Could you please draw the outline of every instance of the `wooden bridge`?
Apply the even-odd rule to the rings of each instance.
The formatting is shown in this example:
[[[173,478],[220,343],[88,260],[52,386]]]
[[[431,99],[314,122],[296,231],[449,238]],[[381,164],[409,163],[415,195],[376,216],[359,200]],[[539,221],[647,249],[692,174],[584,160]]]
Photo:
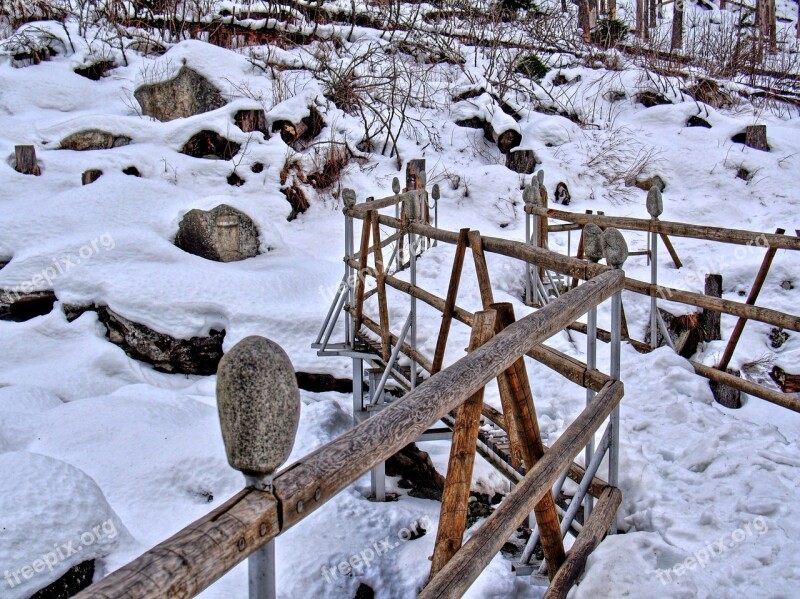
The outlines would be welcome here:
[[[577,214],[550,210],[535,178],[525,193],[528,228],[525,243],[490,237],[471,230],[449,231],[436,227],[438,189],[426,190],[423,161],[411,161],[403,193],[396,182],[393,195],[356,204],[354,192],[345,190],[345,273],[314,345],[321,356],[343,356],[353,360],[355,428],[276,473],[236,465],[248,475],[248,486],[220,507],[79,594],[79,598],[120,598],[193,597],[246,558],[264,554],[274,540],[366,473],[372,472],[372,493],[378,501],[385,497],[382,463],[412,441],[453,436],[429,581],[418,593],[424,597],[461,597],[516,530],[530,518],[535,524],[517,569],[549,576],[548,599],[565,596],[582,572],[589,554],[608,533],[616,533],[616,512],[622,498],[618,487],[619,405],[624,393],[620,373],[620,346],[623,340],[622,290],[627,289],[656,299],[666,288],[627,278],[622,269],[628,250],[617,227],[742,244],[762,234],[664,222]],[[586,388],[586,407],[549,448],[543,444],[525,363],[526,357],[558,372],[566,380]],[[477,451],[513,482],[513,488],[467,542],[463,543],[472,473]],[[489,252],[516,260],[526,274],[528,300],[538,300],[539,309],[516,321],[511,303],[495,303],[486,257]],[[800,330],[798,317],[756,306],[668,288],[669,300]],[[417,258],[435,244],[453,244],[455,253],[446,297],[439,297],[417,285]],[[696,373],[798,412],[799,399],[693,362]],[[545,345],[548,338],[572,327],[586,314],[587,360],[586,364]],[[433,357],[419,352],[416,327],[418,302],[423,302],[442,313]],[[455,304],[468,249],[472,254],[483,308],[474,314]],[[552,226],[554,233],[580,229],[586,258],[565,256],[547,249],[551,217],[569,224]],[[442,366],[453,319],[472,327],[468,352],[449,367]],[[407,297],[410,312],[397,334],[389,321],[387,289],[392,288]],[[600,372],[596,367],[597,339],[610,342],[610,373]],[[496,378],[503,412],[483,404],[483,387]],[[769,248],[800,249],[797,237],[764,235]],[[597,328],[597,306],[611,301],[610,331]],[[561,492],[567,477],[577,482],[577,491],[565,501]],[[274,594],[274,580],[265,586],[254,580],[255,562],[251,560],[251,590],[269,588]],[[364,305],[375,297],[378,321],[365,314]],[[541,544],[544,560],[537,564],[531,560],[536,546]],[[570,532],[576,537],[568,553],[562,540]],[[603,461],[609,465],[606,480],[598,473]],[[242,411],[256,400],[240,397]],[[363,222],[357,248],[355,222]],[[336,330],[343,331],[343,341],[331,341]],[[558,289],[554,274],[569,282]],[[230,457],[234,440],[225,438]],[[393,232],[382,239],[381,227]],[[408,269],[409,280],[396,276]]]

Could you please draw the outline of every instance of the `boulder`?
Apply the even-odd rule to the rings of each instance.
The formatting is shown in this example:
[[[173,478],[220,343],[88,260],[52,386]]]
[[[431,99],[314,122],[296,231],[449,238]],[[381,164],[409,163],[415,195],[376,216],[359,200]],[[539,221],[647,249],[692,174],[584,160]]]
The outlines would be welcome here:
[[[191,137],[184,145],[180,152],[191,157],[200,158],[230,160],[239,152],[241,145],[225,138],[213,131],[205,130],[199,132]]]
[[[105,306],[70,306],[64,305],[64,309],[67,319],[72,321],[86,311],[95,310],[99,321],[106,327],[106,335],[109,341],[122,348],[129,357],[151,364],[157,371],[169,373],[189,374],[206,376],[215,374],[223,354],[222,345],[226,332],[210,329],[208,336],[179,339],[152,329],[123,317]]]
[[[204,77],[189,67],[183,66],[175,78],[171,80],[143,85],[134,91],[134,96],[141,106],[143,114],[153,117],[162,122],[193,116],[218,109],[226,105],[225,100],[218,89]]]
[[[125,136],[116,136],[109,132],[97,129],[91,129],[74,133],[63,139],[60,143],[60,149],[65,149],[78,151],[95,150],[101,150],[130,145],[131,139]]]
[[[194,209],[185,214],[180,224],[175,240],[175,245],[186,252],[211,260],[222,262],[228,262],[242,260],[259,254],[259,235],[257,227],[250,217],[233,207],[222,204],[209,211]]]
[[[40,291],[24,291],[25,285],[21,285],[22,289],[18,288],[12,289],[0,289],[0,320],[20,322],[26,321],[36,317],[50,313],[57,299],[53,291],[48,290]]]

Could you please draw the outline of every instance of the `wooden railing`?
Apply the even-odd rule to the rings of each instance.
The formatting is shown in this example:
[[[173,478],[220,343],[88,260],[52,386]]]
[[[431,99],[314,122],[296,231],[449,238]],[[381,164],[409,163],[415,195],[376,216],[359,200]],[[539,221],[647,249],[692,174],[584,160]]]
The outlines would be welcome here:
[[[455,306],[456,281],[444,299],[384,273],[380,262],[369,266],[367,256],[384,245],[377,236],[370,246],[369,235],[363,235],[359,259],[346,258],[351,267],[443,310],[443,323],[453,317],[473,326],[469,353],[445,369],[406,347],[402,348],[433,374],[424,382],[348,432],[273,475],[267,487],[247,487],[218,508],[79,594],[78,598],[131,598],[192,597],[207,588],[224,574],[316,510],[357,479],[419,437],[432,425],[453,411],[462,422],[480,413],[482,389],[495,378],[513,399],[504,418],[517,432],[526,471],[521,481],[462,548],[459,543],[464,531],[455,524],[458,541],[446,557],[435,554],[433,561],[439,563],[421,597],[460,597],[525,518],[536,513],[552,583],[547,597],[563,597],[580,574],[588,554],[609,530],[621,498],[619,490],[589,475],[587,489],[599,501],[584,524],[573,551],[564,554],[556,511],[542,511],[553,505],[552,489],[559,478],[579,470],[572,461],[593,438],[599,427],[617,408],[624,393],[617,366],[611,377],[543,345],[544,341],[623,289],[625,277],[620,269],[600,268],[592,275],[584,262],[520,244],[480,236],[479,232],[446,232],[412,220],[385,220],[374,208],[394,205],[392,201],[353,205],[347,212],[351,218],[364,218],[364,230],[376,231],[379,221],[398,226],[398,232],[459,244],[462,262],[467,238],[480,265],[484,250],[557,265],[589,280],[550,304],[514,322],[511,306],[493,303],[485,261],[479,271],[484,309],[474,314]],[[593,400],[549,449],[542,445],[523,359],[528,354],[596,394]],[[399,339],[363,314],[364,287],[355,305],[345,307],[346,311],[393,346]],[[470,442],[466,427],[456,426],[454,442]],[[453,478],[447,476],[444,502],[453,498]],[[618,421],[612,419],[605,435],[618,438]],[[417,195],[394,195],[396,201],[416,201]],[[251,400],[242,396],[243,407]]]

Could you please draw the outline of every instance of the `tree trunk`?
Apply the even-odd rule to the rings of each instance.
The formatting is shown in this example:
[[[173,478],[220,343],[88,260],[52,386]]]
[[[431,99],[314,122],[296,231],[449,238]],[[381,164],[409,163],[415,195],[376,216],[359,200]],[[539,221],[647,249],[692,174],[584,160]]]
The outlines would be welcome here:
[[[33,145],[19,145],[15,147],[15,170],[23,174],[39,176],[41,172],[37,162],[35,148]]]
[[[678,51],[682,50],[683,42],[683,19],[684,15],[683,8],[683,0],[676,0],[674,5],[672,33],[671,40],[671,51]]]
[[[258,109],[256,110],[241,110],[236,113],[235,118],[235,124],[245,133],[258,131],[263,133],[267,140],[270,136],[267,125],[266,116],[264,110]]]
[[[727,385],[710,380],[709,384],[715,399],[719,403],[724,406],[731,409],[738,409],[742,407],[741,396],[741,391]],[[740,371],[728,368],[727,373],[740,377]]]

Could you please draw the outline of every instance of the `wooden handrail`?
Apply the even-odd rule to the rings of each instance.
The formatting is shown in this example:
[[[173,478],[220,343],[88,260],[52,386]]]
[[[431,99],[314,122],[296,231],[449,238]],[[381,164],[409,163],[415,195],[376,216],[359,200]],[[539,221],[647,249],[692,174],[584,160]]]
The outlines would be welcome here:
[[[779,249],[800,250],[800,238],[793,236],[701,225],[696,225],[671,221],[602,215],[594,215],[549,209],[529,205],[524,208],[527,213],[551,218],[581,225],[592,223],[596,224],[602,228],[609,227],[626,230],[654,232],[666,235],[742,245],[754,245],[759,238],[765,243],[759,246]]]
[[[313,512],[362,475],[419,437],[425,430],[506,369],[520,356],[530,351],[588,310],[622,289],[625,277],[620,270],[601,275],[506,328],[484,345],[426,381],[401,399],[336,439],[279,472],[273,479],[273,494],[247,488],[213,511],[76,596],[80,599],[160,599],[164,597],[191,597],[201,592],[256,550]],[[613,383],[613,388],[621,390],[621,384]]]
[[[412,190],[399,194],[376,200],[357,204],[348,210],[351,216],[359,218],[363,218],[368,211],[378,210],[395,205],[405,200],[415,198],[425,192],[424,188],[423,189]]]
[[[535,506],[545,494],[550,492],[557,479],[576,454],[580,452],[602,422],[619,402],[623,395],[623,385],[619,380],[610,383],[598,394],[588,408],[580,414],[552,446],[542,459],[537,462],[468,541],[420,593],[419,599],[448,598],[457,599],[461,597],[519,526],[519,522],[532,512]]]

